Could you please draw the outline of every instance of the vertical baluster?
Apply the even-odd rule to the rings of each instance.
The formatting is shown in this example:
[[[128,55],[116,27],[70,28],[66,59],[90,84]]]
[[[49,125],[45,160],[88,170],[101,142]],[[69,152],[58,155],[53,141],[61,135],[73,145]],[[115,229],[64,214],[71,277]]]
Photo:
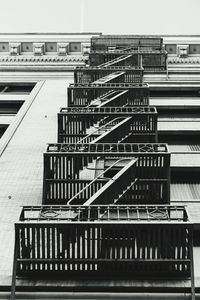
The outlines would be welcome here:
[[[35,241],[35,227],[36,226],[32,225],[32,231],[31,229],[32,233],[31,231],[32,239],[32,258],[33,260],[37,258],[36,256],[35,245],[36,244]],[[37,264],[38,263],[33,263],[32,265],[32,269],[34,272],[37,268],[36,266]]]

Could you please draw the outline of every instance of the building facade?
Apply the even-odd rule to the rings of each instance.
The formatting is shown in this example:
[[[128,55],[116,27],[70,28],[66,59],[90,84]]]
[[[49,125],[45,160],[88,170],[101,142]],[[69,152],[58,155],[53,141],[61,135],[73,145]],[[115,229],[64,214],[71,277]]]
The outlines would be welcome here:
[[[48,292],[59,293],[59,297],[78,298],[104,299],[112,297],[118,299],[135,298],[170,299],[190,299],[195,285],[195,293],[198,298],[200,284],[199,279],[199,220],[200,208],[199,204],[200,190],[199,172],[200,160],[199,152],[200,116],[200,107],[199,103],[200,89],[199,73],[200,67],[200,36],[118,36],[117,40],[123,40],[122,45],[116,49],[116,41],[107,45],[100,33],[86,34],[46,34],[2,35],[0,45],[0,66],[1,88],[0,103],[1,110],[0,169],[0,199],[2,208],[0,258],[1,267],[0,276],[0,286],[2,297],[9,298],[12,282],[15,230],[14,224],[24,217],[30,223],[34,215],[21,216],[21,206],[29,206],[28,211],[24,211],[25,215],[33,211],[33,207],[39,206],[40,214],[46,215],[40,205],[54,205],[53,199],[56,205],[89,205],[112,204],[109,199],[114,195],[115,203],[130,205],[124,191],[128,187],[135,185],[135,179],[143,180],[135,190],[135,205],[152,206],[149,217],[157,228],[162,228],[158,236],[164,235],[162,247],[174,247],[176,261],[183,259],[182,265],[177,274],[151,280],[152,269],[143,269],[148,273],[144,279],[141,264],[138,268],[135,276],[112,278],[113,273],[107,278],[108,266],[102,272],[102,278],[94,280],[82,278],[79,280],[69,274],[62,284],[44,275],[41,279],[16,277],[16,296],[25,293],[27,299],[33,297],[33,293],[43,291],[44,297],[56,299],[57,295]],[[107,158],[107,168],[111,168],[111,162],[116,155],[127,162],[119,166],[117,172],[109,174],[108,178],[118,184],[112,188],[108,180],[106,189],[98,193],[102,186],[98,185],[91,195],[81,196],[81,203],[75,196],[81,189],[71,192],[66,204],[66,195],[61,194],[61,187],[55,191],[48,185],[51,179],[61,180],[61,177],[51,177],[50,171],[55,164],[55,158],[49,164],[49,174],[46,169],[51,152],[67,153],[76,152],[77,162],[83,155],[82,146],[85,142],[87,146],[89,160],[98,158],[102,152],[96,148],[94,155],[90,145],[116,143],[115,155],[104,153]],[[139,210],[139,220],[145,221],[136,242],[141,244],[141,260],[150,258],[153,247],[149,240],[149,249],[145,242],[151,236],[146,227],[147,217]],[[69,180],[84,179],[69,158],[65,171]],[[128,240],[129,229],[121,228],[121,236],[117,237],[117,231],[109,233],[119,243],[120,239]],[[166,227],[169,222],[177,228],[184,228],[183,232],[175,233],[171,241],[167,240],[170,229]],[[94,240],[109,241],[104,232],[100,235],[90,230],[86,239],[94,234]],[[28,251],[28,233],[24,232],[17,240],[26,246],[22,251]],[[117,148],[125,143],[137,144],[139,148],[123,151]],[[84,131],[86,121],[95,123],[96,131]],[[78,245],[72,243],[72,236],[77,234],[78,228],[69,232],[70,238],[66,242],[77,249]],[[140,165],[143,175],[135,167],[142,156],[146,158],[146,165]],[[190,262],[192,271],[194,266],[194,283],[191,273],[183,272]],[[91,171],[97,167],[90,165],[90,172],[83,174],[92,182]],[[63,128],[66,123],[62,118],[66,118],[75,129]],[[167,253],[162,262],[165,271],[169,263]],[[78,143],[80,146],[78,150],[70,149],[65,146]],[[160,165],[151,165],[152,158],[149,152],[155,156]],[[105,118],[113,126],[111,131],[105,129]],[[97,177],[101,175],[103,161],[99,160]],[[118,73],[111,76],[106,70],[116,71],[115,66],[119,69]],[[127,268],[122,264],[118,270],[128,273]],[[40,254],[50,251],[46,243]],[[39,233],[31,233],[32,241],[34,236],[40,241]],[[108,96],[111,87],[118,94]],[[106,111],[105,107],[113,107],[112,115]],[[79,235],[80,250],[83,242],[83,236]],[[168,207],[169,221],[166,217],[166,207]],[[82,111],[73,110],[81,105]],[[189,242],[191,227],[192,245]],[[126,83],[124,87],[113,84]],[[140,229],[137,218],[136,231]],[[126,106],[128,99],[135,99]],[[104,250],[112,247],[104,244]],[[123,96],[129,89],[127,99]],[[154,148],[146,150],[143,145]],[[162,259],[164,254],[160,254],[157,258]],[[136,174],[133,181],[130,174]],[[126,244],[123,251],[129,251]],[[189,251],[194,259],[194,264],[190,257]],[[61,172],[61,164],[56,171]],[[90,107],[84,112],[84,106]],[[79,142],[87,137],[83,144]],[[129,41],[124,46],[124,39]],[[154,268],[154,275],[159,277]],[[94,103],[88,103],[90,98]],[[64,160],[65,154],[59,160]],[[64,240],[64,234],[59,233]],[[104,253],[104,258],[110,256]],[[104,78],[103,84],[99,79]],[[162,204],[164,208],[157,208]],[[150,179],[155,181],[149,184]],[[187,210],[187,223],[185,214]],[[98,69],[102,72],[99,76]]]

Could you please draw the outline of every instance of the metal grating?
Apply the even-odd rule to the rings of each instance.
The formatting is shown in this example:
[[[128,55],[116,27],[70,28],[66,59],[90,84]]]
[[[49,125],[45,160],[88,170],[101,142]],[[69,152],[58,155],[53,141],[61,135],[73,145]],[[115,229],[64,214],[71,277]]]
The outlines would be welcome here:
[[[134,155],[134,153],[141,153],[139,154],[146,153],[154,153],[169,154],[168,148],[166,144],[139,144],[129,143],[125,144],[111,143],[88,144],[60,144],[56,143],[58,144],[48,144],[47,149],[47,153],[54,152],[58,152],[79,153],[106,154],[111,153],[116,154],[120,154],[124,153],[125,154]]]
[[[132,223],[137,223],[139,224],[145,222],[149,223],[154,222],[180,223],[184,222],[188,222],[188,217],[186,209],[184,206],[162,205],[157,206],[153,205],[131,205],[127,206],[123,205],[100,205],[80,206],[76,205],[58,206],[51,206],[46,205],[42,206],[24,206],[21,212],[19,221],[22,222],[56,222],[92,222],[110,222],[117,221]]]
[[[142,107],[64,107],[60,109],[60,113],[67,114],[73,114],[71,115],[78,114],[84,114],[88,115],[89,114],[96,115],[104,113],[107,114],[129,114],[157,114],[157,111],[155,107],[144,107],[140,106]]]

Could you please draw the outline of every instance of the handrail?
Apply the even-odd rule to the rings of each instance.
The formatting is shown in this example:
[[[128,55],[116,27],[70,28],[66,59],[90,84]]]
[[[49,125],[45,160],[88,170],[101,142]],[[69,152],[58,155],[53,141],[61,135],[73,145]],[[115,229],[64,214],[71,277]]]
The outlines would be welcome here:
[[[149,85],[146,83],[126,83],[120,82],[122,83],[114,83],[96,84],[90,83],[86,84],[78,83],[71,83],[69,86],[69,88],[88,88],[121,88],[144,88],[149,89]]]
[[[109,141],[112,140],[118,143],[122,135],[124,135],[128,133],[126,132],[131,130],[130,129],[132,117],[126,117],[119,122],[113,125],[113,127],[109,130],[106,131],[99,136],[97,137],[92,141],[91,140],[92,145],[94,143],[104,142],[104,143]],[[111,134],[111,138],[110,140],[110,136]],[[109,139],[108,137],[109,135]]]
[[[112,94],[116,94],[116,91],[112,90],[107,91],[105,94],[99,96],[95,101],[95,99],[93,100],[92,101],[87,107],[86,105],[86,108],[90,108],[92,106],[90,105],[94,105],[96,102],[106,99],[104,100],[108,100],[105,98],[105,96],[110,97],[108,96],[112,96]]]
[[[109,170],[118,163],[125,160],[132,160],[132,158],[123,158],[121,159],[120,159],[116,161],[103,172],[96,177],[86,186],[82,189],[67,202],[67,205],[70,205],[71,201],[72,201],[77,198],[78,194],[79,195],[90,186],[98,179],[102,176]],[[112,180],[112,178],[109,179]]]
[[[117,117],[115,118],[109,122],[105,124],[100,127],[97,128],[99,129],[97,129],[93,132],[89,134],[85,137],[78,141],[77,144],[82,143],[82,141],[86,140],[87,138],[93,135],[98,131],[102,129],[111,123],[117,120],[118,119],[125,119],[128,117]]]
[[[100,65],[96,65],[98,66],[91,66],[87,67],[83,66],[77,66],[75,70],[76,71],[83,71],[88,70],[86,71],[97,70],[114,70],[112,71],[117,70],[129,70],[140,71],[144,71],[142,70],[144,69],[139,66],[106,66],[104,67]]]
[[[150,153],[151,155],[153,154],[170,155],[169,150],[167,144],[163,143],[121,143],[123,144],[109,142],[111,143],[102,143],[92,144],[88,143],[84,144],[70,143],[71,144],[65,143],[49,143],[47,146],[46,154],[54,152],[55,153],[66,152],[72,152],[85,153],[85,152],[93,154],[95,153],[103,155],[101,154],[116,153],[121,154],[122,152],[125,153],[130,154],[131,152],[131,155],[140,153],[141,154]],[[110,151],[114,148],[114,152]]]
[[[186,206],[181,204],[177,205],[161,204],[157,205],[149,204],[117,204],[107,205],[109,204],[94,204],[86,206],[87,205],[71,205],[69,206],[65,204],[61,206],[59,205],[50,205],[28,206],[22,206],[20,217],[18,223],[26,221],[35,220],[39,221],[45,219],[40,217],[31,215],[25,216],[25,213],[30,211],[33,212],[37,211],[40,216],[42,211],[58,212],[63,211],[76,211],[95,210],[99,213],[102,210],[108,210],[112,211],[114,210],[127,211],[127,220],[131,220],[136,219],[143,220],[147,219],[148,221],[153,219],[148,218],[151,211],[157,212],[155,211],[161,211],[165,210],[165,215],[168,220],[172,221],[176,220],[180,221],[181,220],[185,222],[189,223],[188,215]],[[64,215],[63,213],[62,218],[58,217],[61,221],[70,219],[69,215]],[[52,215],[48,217],[48,221],[56,219],[57,215],[50,214]],[[131,216],[130,215],[130,211],[134,211],[137,213]],[[157,215],[155,220],[159,220],[159,217],[163,217],[161,215]],[[178,212],[182,212],[181,216]],[[146,215],[142,213],[146,212]],[[99,218],[97,215],[97,221]],[[142,212],[141,217],[140,212]]]
[[[104,94],[100,96],[95,100],[95,99],[91,101],[91,103],[87,106],[85,107],[87,108],[91,108],[96,102],[101,101],[101,104],[100,104],[96,107],[95,108],[103,107],[101,106],[107,102],[114,100],[118,97],[122,95],[128,91],[129,90],[125,90],[119,91],[121,90],[114,91],[116,90],[111,90],[109,91]],[[110,99],[105,97],[111,97]]]
[[[94,81],[93,80],[93,84],[100,84],[105,83],[109,82],[108,83],[112,80],[114,80],[118,78],[116,77],[120,77],[120,76],[125,74],[125,71],[118,71],[111,73],[99,78],[100,79],[98,79]]]
[[[157,114],[157,111],[155,106],[149,106],[121,107],[107,106],[105,107],[62,107],[60,108],[60,112],[57,114],[86,114],[90,113],[95,114],[116,114],[123,113],[123,114],[127,113],[131,113],[131,114],[135,113],[151,114]],[[105,98],[107,99],[104,100],[110,100],[113,98],[109,99]]]
[[[112,65],[116,63],[124,60],[132,56],[130,55],[123,55],[114,59],[99,65],[97,66],[100,67],[106,67]]]
[[[136,54],[136,55],[141,54],[167,54],[167,51],[163,49],[159,50],[154,50],[156,49],[150,50],[141,49],[139,50],[130,50],[126,52],[127,51],[124,51],[124,55],[128,53],[129,54],[131,55]],[[113,49],[115,50],[93,50],[90,54],[119,54],[123,53],[122,51],[118,49]]]

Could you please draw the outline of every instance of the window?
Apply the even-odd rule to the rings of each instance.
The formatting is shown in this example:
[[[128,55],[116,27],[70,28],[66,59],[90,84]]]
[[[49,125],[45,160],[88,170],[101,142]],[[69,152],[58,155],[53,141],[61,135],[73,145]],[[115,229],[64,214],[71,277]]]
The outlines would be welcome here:
[[[151,88],[150,91],[150,97],[170,97],[184,97],[182,98],[189,97],[200,97],[200,89],[198,86],[195,88],[175,88],[170,90],[169,88],[167,89],[155,89]]]
[[[0,124],[0,139],[2,137],[9,125]]]
[[[35,84],[31,83],[0,83],[0,94],[8,93],[9,94],[29,94],[32,90]]]
[[[13,114],[11,115],[16,114],[17,114],[18,110],[20,109],[24,102],[22,101],[9,101],[5,100],[5,101],[0,100],[0,115],[8,114],[6,115]]]

